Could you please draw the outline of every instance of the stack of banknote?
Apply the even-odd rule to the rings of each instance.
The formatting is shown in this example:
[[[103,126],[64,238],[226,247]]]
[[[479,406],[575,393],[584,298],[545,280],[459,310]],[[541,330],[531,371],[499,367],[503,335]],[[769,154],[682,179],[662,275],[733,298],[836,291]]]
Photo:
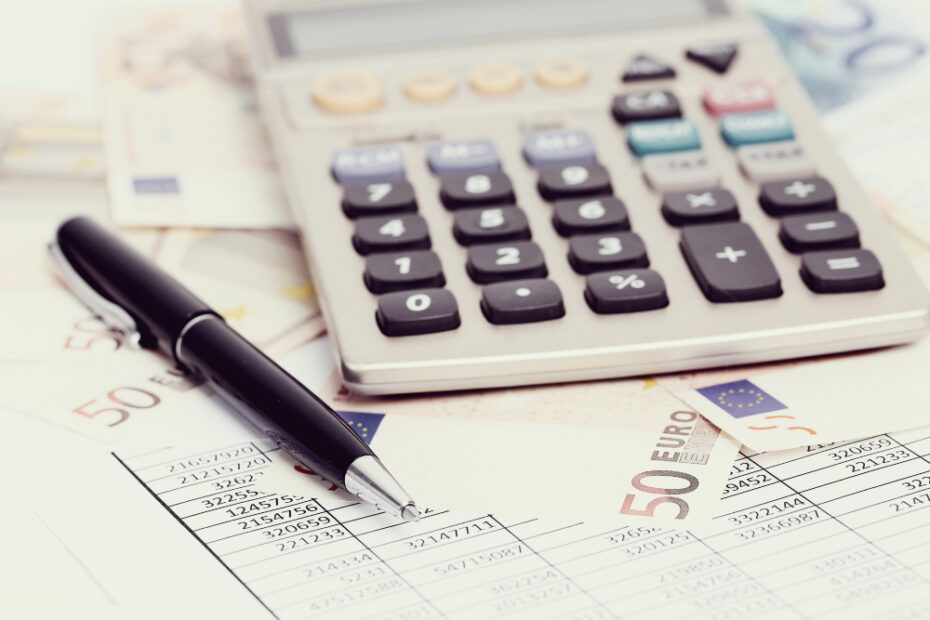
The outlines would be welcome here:
[[[66,94],[4,93],[0,98],[0,293],[5,320],[0,325],[0,407],[30,414],[105,443],[119,440],[173,410],[208,397],[208,389],[153,352],[134,350],[67,292],[44,252],[58,224],[69,215],[87,213],[119,229],[123,237],[194,290],[241,332],[273,356],[282,355],[322,335],[325,329],[257,110],[240,13],[225,9],[176,8],[114,15],[101,46],[105,119],[101,124],[89,105]],[[363,398],[347,392],[335,374],[322,395],[341,408],[398,415],[603,429],[619,436],[612,515],[634,521],[678,522],[689,527],[711,520],[740,445],[761,452],[824,444],[927,424],[919,405],[920,367],[930,359],[930,343],[880,353],[653,378],[392,399]],[[869,90],[889,87],[889,67],[870,72],[848,64],[857,46],[898,31],[897,17],[872,2],[753,2],[805,78],[823,111],[845,106]],[[895,71],[921,70],[923,35],[901,32],[899,39],[911,53],[893,56]],[[765,404],[760,416],[734,417],[726,408],[742,398]],[[895,410],[873,415],[884,403],[871,386],[877,383],[897,393]],[[930,274],[930,251],[913,240],[909,245],[925,273]],[[864,12],[872,16],[868,28],[838,27]],[[656,495],[670,478],[674,486]]]

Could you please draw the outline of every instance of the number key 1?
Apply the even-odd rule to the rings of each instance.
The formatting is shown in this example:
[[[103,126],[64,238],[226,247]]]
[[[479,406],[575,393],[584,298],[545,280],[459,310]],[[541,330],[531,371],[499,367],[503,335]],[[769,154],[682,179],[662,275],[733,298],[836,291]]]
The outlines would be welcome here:
[[[401,253],[377,254],[367,257],[364,280],[369,290],[376,294],[385,293],[414,288],[444,287],[445,281],[439,257],[435,252],[426,250]]]

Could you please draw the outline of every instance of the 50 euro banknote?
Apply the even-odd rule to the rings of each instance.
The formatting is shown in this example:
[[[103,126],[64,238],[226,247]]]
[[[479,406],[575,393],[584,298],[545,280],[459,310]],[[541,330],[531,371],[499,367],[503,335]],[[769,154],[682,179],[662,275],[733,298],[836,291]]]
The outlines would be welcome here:
[[[740,444],[650,380],[611,381],[411,397],[374,398],[355,395],[343,388],[335,373],[319,392],[367,442],[410,491],[433,506],[462,511],[496,512],[613,523],[648,523],[700,529],[710,523]],[[281,459],[265,475],[260,486],[281,492],[307,493],[306,481],[316,474],[291,461]],[[299,373],[303,365],[292,362],[291,367]],[[333,486],[317,478],[324,488]]]

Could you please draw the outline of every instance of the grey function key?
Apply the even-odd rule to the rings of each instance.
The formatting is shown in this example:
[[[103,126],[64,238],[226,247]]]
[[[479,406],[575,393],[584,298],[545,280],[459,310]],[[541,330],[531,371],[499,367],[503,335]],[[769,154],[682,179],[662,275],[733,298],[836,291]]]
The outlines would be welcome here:
[[[649,155],[642,158],[643,171],[649,184],[658,191],[675,191],[688,190],[713,186],[718,184],[720,175],[717,167],[709,157],[702,151],[688,151],[690,152]]]
[[[751,180],[759,183],[786,178],[793,178],[812,176],[815,170],[813,161],[803,146],[795,141],[786,141],[773,143],[743,146],[738,148],[736,152],[740,167],[744,175]]]
[[[416,250],[414,251],[371,255],[367,257],[364,278],[366,285],[371,292],[378,294],[417,288],[440,287],[446,285],[439,257],[435,252],[427,250]]]
[[[546,279],[528,279],[494,284],[484,287],[482,294],[481,309],[490,323],[497,324],[511,324],[532,322],[556,319],[564,316],[565,312],[561,291],[555,283]]]
[[[419,215],[400,215],[395,216],[364,218],[357,220],[353,240],[356,250],[363,255],[374,253],[416,249],[429,249],[431,245],[427,224],[424,218]]]
[[[405,336],[430,333],[456,329],[461,323],[456,300],[451,292],[445,289],[433,288],[402,292],[389,293],[378,298],[378,308],[376,314],[377,325],[386,336]]]
[[[341,184],[386,181],[396,180],[404,178],[404,163],[402,151],[397,146],[380,146],[374,147],[338,150],[334,154],[332,164],[332,173],[337,182]]]
[[[876,290],[884,287],[882,268],[877,258],[871,251],[864,249],[849,249],[813,252],[802,255],[801,277],[811,290],[818,293],[840,293]]]
[[[708,299],[715,302],[737,302],[779,297],[782,293],[779,275],[759,240],[748,224],[741,222],[730,222],[718,224],[696,226],[683,229],[681,236],[680,247],[691,270],[700,287]]]
[[[460,174],[466,174],[498,171],[501,166],[500,156],[496,145],[489,139],[472,139],[455,141],[433,142],[427,148],[427,158],[430,169],[437,175]]]
[[[523,144],[524,157],[531,166],[538,167],[595,162],[596,152],[593,139],[587,132],[579,130],[550,130],[525,133]]]

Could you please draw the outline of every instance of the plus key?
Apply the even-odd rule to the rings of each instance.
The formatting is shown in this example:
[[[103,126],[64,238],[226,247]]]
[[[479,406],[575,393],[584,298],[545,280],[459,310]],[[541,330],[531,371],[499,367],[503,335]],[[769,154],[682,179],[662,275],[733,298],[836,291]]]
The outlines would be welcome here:
[[[741,222],[728,222],[715,225],[708,225],[685,228],[682,232],[680,246],[693,275],[707,298],[714,302],[736,302],[778,297],[782,294],[779,275],[759,240],[748,224]]]

